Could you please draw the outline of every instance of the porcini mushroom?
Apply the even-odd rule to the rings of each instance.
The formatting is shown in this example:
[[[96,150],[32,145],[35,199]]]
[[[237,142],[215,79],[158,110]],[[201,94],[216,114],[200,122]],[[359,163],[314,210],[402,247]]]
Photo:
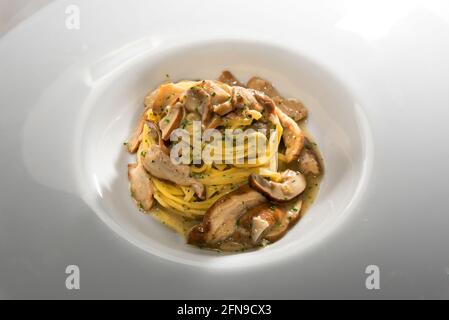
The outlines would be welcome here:
[[[251,187],[261,193],[266,197],[271,200],[279,202],[284,202],[289,201],[301,194],[305,190],[306,186],[306,180],[304,176],[299,172],[288,169],[281,173],[281,181],[279,182],[270,181],[263,177],[259,175],[254,173],[250,175],[249,179],[249,183]]]

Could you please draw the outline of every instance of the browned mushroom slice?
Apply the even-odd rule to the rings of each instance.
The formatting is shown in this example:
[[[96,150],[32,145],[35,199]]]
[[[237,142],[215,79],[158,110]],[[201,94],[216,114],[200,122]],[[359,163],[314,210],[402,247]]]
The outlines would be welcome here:
[[[284,99],[278,96],[277,97],[273,97],[273,100],[278,108],[295,121],[299,121],[306,118],[308,114],[307,110],[303,104],[299,101],[295,99]]]
[[[168,114],[159,121],[159,127],[161,131],[163,141],[164,140],[168,140],[170,139],[170,135],[172,131],[179,127],[181,121],[184,113],[182,104],[179,102],[174,105],[174,106],[170,108]]]
[[[284,236],[289,228],[291,226],[298,221],[301,215],[300,215],[302,204],[302,200],[297,200],[293,205],[289,205],[290,209],[285,206],[281,206],[278,211],[276,211],[277,215],[276,216],[276,221],[275,225],[270,228],[264,235],[263,238],[271,242],[275,242]]]
[[[275,89],[271,83],[259,77],[253,77],[247,82],[247,87],[264,93],[270,97],[280,96],[279,92]]]
[[[141,140],[141,133],[142,133],[145,122],[145,112],[144,112],[140,119],[138,124],[128,139],[126,143],[126,146],[128,150],[128,152],[133,153],[134,153],[138,150]]]
[[[199,113],[195,112],[190,112],[192,113],[188,113],[185,118],[187,122],[186,125],[188,122],[197,121],[201,121],[201,115]]]
[[[256,99],[260,104],[263,108],[264,112],[265,112],[268,114],[276,114],[276,106],[273,100],[267,95],[263,93],[258,91],[254,91],[254,95]]]
[[[166,106],[173,105],[178,99],[180,95],[184,93],[185,89],[181,86],[172,83],[168,83],[160,86],[156,92],[154,97],[155,98],[151,99],[152,103],[151,108],[154,113],[158,114],[162,111],[164,111]]]
[[[209,105],[205,105],[202,111],[202,120],[201,118],[202,124],[207,125],[211,120],[213,116],[213,110],[212,105],[208,104]]]
[[[157,125],[153,122],[149,121],[146,121],[146,123],[150,129],[149,132],[152,136],[155,141],[158,141],[159,146],[164,153],[168,155],[170,154],[170,151],[165,144],[164,140],[162,138],[162,134],[160,130]]]
[[[188,112],[196,112],[202,114],[206,106],[210,104],[210,97],[208,93],[204,89],[199,86],[194,86],[187,90],[185,94],[181,100],[183,101],[185,108]]]
[[[304,191],[306,186],[306,180],[304,176],[299,172],[288,169],[281,174],[281,181],[279,182],[270,181],[257,174],[251,174],[249,178],[249,182],[250,186],[261,193],[269,199],[274,201],[283,202],[289,201],[296,197]]]
[[[194,86],[187,91],[185,95],[183,100],[186,110],[193,113],[194,112],[201,114],[201,119],[203,124],[207,124],[211,119],[213,115],[213,109],[211,105],[212,103],[212,98],[210,94],[203,87],[205,84],[205,82],[201,82],[201,87],[200,85]],[[223,90],[218,88],[217,90]]]
[[[235,108],[240,109],[249,108],[260,112],[263,111],[263,107],[260,105],[255,97],[255,92],[252,90],[247,89],[242,87],[235,86],[232,90],[232,103]]]
[[[159,146],[155,145],[151,145],[148,149],[143,159],[143,167],[153,176],[162,179],[170,181],[178,185],[185,186],[191,186],[200,199],[204,199],[205,195],[205,189],[202,184],[190,176],[190,167],[186,165],[177,165],[173,163],[168,155],[163,152]]]
[[[128,164],[128,179],[129,177],[131,195],[138,204],[139,208],[145,211],[149,211],[153,205],[154,201],[153,195],[154,191],[150,178],[148,174],[145,170],[141,163],[135,163],[133,164]]]
[[[317,176],[320,174],[320,165],[317,158],[316,154],[311,150],[308,148],[304,148],[300,155],[298,160],[299,162],[299,167],[303,174],[311,174]]]
[[[260,91],[272,98],[277,107],[279,107],[284,113],[290,117],[295,121],[299,121],[307,117],[307,110],[301,102],[295,99],[285,99],[281,97],[279,92],[275,89],[271,83],[261,78],[257,77],[252,77],[248,82],[247,87],[255,90]]]
[[[276,218],[280,213],[275,212],[279,209],[272,205],[268,201],[247,211],[239,220],[238,225],[249,232],[251,239],[254,244],[259,243],[263,236],[265,234],[274,226],[276,222]]]
[[[189,243],[194,244],[198,244],[213,245],[230,237],[236,230],[238,219],[249,209],[267,201],[263,195],[246,185],[224,196],[218,200],[209,208],[204,217],[202,223],[192,229],[189,233],[187,238]]]
[[[220,85],[216,81],[206,80],[201,82],[201,86],[210,96],[210,104],[213,105],[218,105],[227,101],[230,99],[230,94],[222,87],[226,86],[222,84]]]
[[[238,81],[238,80],[230,71],[224,70],[218,79],[218,81],[220,81],[230,86],[237,86],[244,87],[244,85]]]
[[[159,93],[159,89],[156,89],[149,94],[145,99],[145,108],[139,120],[138,124],[132,133],[128,140],[126,144],[129,153],[135,153],[138,149],[142,138],[141,136],[146,120],[146,114],[150,109],[154,111],[154,103]]]
[[[229,101],[227,101],[218,105],[213,106],[213,112],[221,116],[225,115],[232,111],[233,111],[234,107],[232,103]]]
[[[304,146],[305,140],[304,134],[296,122],[284,113],[278,108],[276,108],[276,113],[284,130],[283,135],[283,139],[286,150],[285,154],[287,163],[289,163],[294,160],[297,159],[300,153]]]

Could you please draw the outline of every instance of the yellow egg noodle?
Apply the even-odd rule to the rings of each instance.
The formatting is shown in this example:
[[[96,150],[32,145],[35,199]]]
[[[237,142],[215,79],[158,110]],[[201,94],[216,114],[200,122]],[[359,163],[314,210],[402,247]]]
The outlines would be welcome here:
[[[153,213],[156,218],[179,233],[184,233],[182,219],[201,219],[208,209],[219,199],[242,185],[247,184],[249,175],[253,173],[257,173],[276,181],[279,176],[277,169],[277,161],[285,162],[285,155],[277,153],[283,132],[281,125],[277,123],[276,128],[276,141],[269,140],[265,153],[256,159],[253,150],[254,146],[250,148],[248,143],[251,137],[267,139],[266,135],[256,132],[250,134],[241,146],[241,151],[239,155],[235,149],[232,155],[233,163],[225,163],[225,161],[215,161],[211,163],[202,163],[198,165],[190,164],[192,176],[204,185],[206,189],[206,196],[204,200],[200,200],[196,197],[192,187],[174,185],[172,182],[151,177],[154,188],[154,199],[161,205]],[[171,83],[160,86],[158,93],[152,92],[145,99],[145,103],[148,109],[145,116],[146,120],[156,123],[160,120],[160,116],[154,114],[150,106],[164,100],[168,104],[175,101],[187,90],[199,82],[184,81],[175,84]],[[234,130],[239,129],[243,130],[261,117],[259,112],[252,109],[244,119],[232,119],[227,124],[227,128]],[[138,151],[138,161],[141,161],[140,157],[144,156],[150,145],[159,143],[150,135],[150,128],[145,124],[140,137],[141,141]],[[220,158],[224,160],[225,154],[219,149],[215,149],[214,159]],[[192,134],[193,126],[189,123],[183,128]],[[276,156],[275,167],[272,160]],[[201,147],[207,147],[204,142]],[[252,162],[248,161],[251,157]]]

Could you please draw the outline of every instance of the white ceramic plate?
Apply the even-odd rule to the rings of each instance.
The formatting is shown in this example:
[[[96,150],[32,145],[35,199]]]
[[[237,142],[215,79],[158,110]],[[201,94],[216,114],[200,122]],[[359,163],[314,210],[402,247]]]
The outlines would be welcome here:
[[[0,297],[117,298],[391,298],[448,297],[449,279],[448,218],[445,156],[449,155],[446,120],[449,97],[446,88],[449,76],[449,11],[444,2],[399,2],[379,3],[344,1],[319,3],[288,1],[279,3],[258,1],[256,7],[233,1],[212,4],[194,0],[185,3],[168,1],[77,1],[75,9],[65,0],[48,5],[0,38],[0,93],[2,141],[0,211]],[[121,146],[141,111],[144,95],[168,75],[174,80],[189,78],[214,78],[226,67],[243,80],[257,74],[273,81],[284,95],[300,98],[310,110],[309,126],[323,153],[327,171],[318,198],[305,217],[282,240],[260,251],[229,255],[207,252],[185,245],[182,239],[149,217],[139,213],[131,201],[127,187],[126,164],[130,159]],[[65,267],[74,264],[80,267],[81,290],[70,291],[65,288]],[[367,290],[365,269],[370,265],[379,266],[381,289]],[[68,29],[65,22],[79,8],[80,29]]]

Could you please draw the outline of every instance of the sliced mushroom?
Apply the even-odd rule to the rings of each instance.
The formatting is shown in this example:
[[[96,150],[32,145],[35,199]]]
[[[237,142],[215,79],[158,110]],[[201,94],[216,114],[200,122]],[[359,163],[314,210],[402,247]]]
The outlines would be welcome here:
[[[248,82],[247,87],[255,90],[260,91],[272,98],[277,107],[281,109],[284,113],[290,117],[295,121],[299,121],[307,117],[307,110],[301,102],[295,99],[284,99],[280,94],[274,87],[270,82],[258,77],[252,77]]]
[[[134,153],[138,150],[140,143],[142,139],[141,135],[146,121],[146,116],[148,111],[154,107],[154,103],[157,99],[159,93],[159,89],[156,89],[149,94],[145,99],[145,109],[142,114],[136,127],[129,138],[126,144],[129,153]]]
[[[284,130],[283,135],[283,139],[286,150],[285,154],[287,163],[289,163],[298,158],[299,155],[304,146],[305,140],[304,134],[295,121],[289,117],[278,108],[276,108],[276,113]]]
[[[161,131],[162,136],[161,134],[163,140],[165,140],[165,141],[170,139],[170,134],[177,128],[178,128],[183,117],[184,112],[183,105],[179,102],[174,105],[174,106],[170,108],[168,114],[159,121],[159,127]]]
[[[304,148],[301,153],[298,160],[299,162],[299,167],[302,173],[307,174],[311,174],[317,176],[320,174],[320,165],[317,158],[316,154],[310,149],[308,148]]]
[[[160,130],[157,125],[153,122],[149,121],[146,121],[146,123],[150,129],[149,132],[152,136],[155,141],[158,141],[159,146],[164,153],[168,155],[170,154],[170,151],[165,144],[164,140],[162,138],[162,134]]]
[[[145,112],[144,112],[141,117],[138,124],[128,139],[126,143],[126,146],[129,153],[134,153],[138,150],[141,140],[141,135],[144,127],[145,121]]]
[[[132,164],[128,164],[128,179],[129,177],[131,195],[138,204],[141,209],[145,211],[149,211],[153,205],[154,201],[153,195],[154,191],[150,178],[148,174],[141,163],[136,163]]]
[[[272,222],[269,215],[258,215],[252,219],[252,223],[251,236],[253,242],[256,243],[258,242],[264,232],[266,232],[273,223],[274,225],[274,221]]]
[[[225,240],[231,236],[236,230],[238,219],[249,209],[267,201],[265,197],[260,193],[246,185],[224,196],[218,200],[209,208],[204,217],[202,223],[192,229],[189,233],[187,238],[189,243],[194,244],[201,244],[212,245]]]
[[[210,104],[213,105],[218,105],[227,101],[230,99],[230,94],[224,89],[225,85],[217,83],[216,81],[206,80],[201,82],[201,86],[210,96]]]
[[[257,174],[251,174],[249,178],[249,183],[252,188],[258,191],[264,195],[269,199],[274,201],[283,202],[289,201],[296,197],[304,191],[306,187],[306,180],[304,176],[299,172],[288,169],[281,174],[281,181],[279,182],[270,181]]]
[[[238,80],[230,71],[224,70],[218,79],[218,81],[222,82],[230,86],[237,86],[244,87],[244,85],[238,81]]]
[[[280,95],[279,93],[270,82],[263,79],[259,77],[253,77],[247,82],[247,87],[255,90],[260,91],[272,98]]]
[[[183,99],[186,110],[193,113],[194,112],[201,114],[201,119],[203,124],[207,124],[213,116],[213,109],[211,105],[212,101],[211,95],[203,88],[204,82],[201,82],[201,87],[200,85],[194,86],[187,91]]]
[[[265,234],[275,225],[276,221],[276,217],[279,213],[276,212],[277,208],[268,202],[266,202],[247,211],[240,219],[238,225],[249,232],[252,242],[255,244],[259,243],[263,236]]]
[[[260,105],[255,97],[256,92],[255,91],[244,88],[242,87],[236,86],[232,88],[232,101],[231,101],[234,108],[241,109],[247,108],[256,110],[257,111],[262,112],[264,108]]]
[[[207,125],[210,121],[213,116],[213,109],[211,105],[209,104],[205,106],[202,111],[202,123],[203,125]]]
[[[233,105],[230,101],[226,101],[226,102],[214,106],[213,109],[214,113],[215,113],[221,116],[225,115],[234,110],[234,106]]]
[[[147,151],[143,159],[143,165],[148,172],[153,176],[162,179],[170,181],[178,185],[185,186],[191,186],[200,199],[204,199],[205,195],[205,189],[202,184],[190,176],[190,167],[186,165],[177,165],[172,162],[169,156],[164,153],[158,145],[151,145]]]
[[[208,93],[203,89],[199,86],[194,86],[186,91],[185,95],[181,99],[184,104],[185,108],[188,112],[196,112],[202,114],[203,110],[210,104],[210,97]]]
[[[162,84],[158,89],[152,103],[151,107],[154,113],[158,114],[163,111],[164,111],[166,106],[171,106],[178,100],[179,96],[185,92],[185,87],[171,83],[166,84]]]
[[[185,118],[186,120],[186,121],[190,122],[195,121],[201,121],[201,115],[196,112],[190,112],[192,113],[188,113]]]
[[[278,96],[273,98],[273,100],[278,108],[287,115],[295,121],[299,121],[304,119],[306,118],[308,114],[307,110],[303,104],[299,101],[295,99],[284,99]]]
[[[265,114],[272,115],[276,115],[276,106],[273,100],[267,95],[263,93],[258,91],[254,91],[254,95],[257,101],[259,102],[263,109]]]
[[[144,101],[145,107],[148,109],[153,108],[153,105],[157,97],[159,92],[159,88],[158,88],[148,93],[149,94],[145,97]],[[155,110],[152,110],[156,113],[158,113],[154,111]]]
[[[287,203],[277,204],[266,202],[255,207],[247,211],[238,221],[238,228],[230,240],[237,242],[245,248],[249,248],[257,246],[265,240],[272,242],[276,241],[283,237],[290,227],[299,220],[302,204],[302,200],[296,199]]]
[[[265,233],[263,237],[270,242],[274,242],[278,240],[283,237],[289,228],[299,220],[302,204],[302,200],[296,200],[293,204],[283,205],[279,206],[275,216],[276,218],[276,223]]]

